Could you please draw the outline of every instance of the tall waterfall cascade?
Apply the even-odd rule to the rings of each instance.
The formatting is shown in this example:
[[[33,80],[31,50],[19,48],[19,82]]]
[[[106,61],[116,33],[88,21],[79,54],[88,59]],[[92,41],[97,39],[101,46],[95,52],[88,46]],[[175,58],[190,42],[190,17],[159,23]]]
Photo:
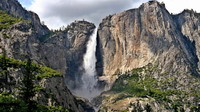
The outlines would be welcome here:
[[[79,88],[75,91],[75,95],[85,98],[89,100],[91,100],[95,97],[99,95],[100,95],[101,91],[96,87],[97,85],[98,80],[96,74],[97,76],[96,69],[96,54],[95,56],[96,51],[97,39],[96,41],[97,33],[97,29],[95,29],[92,35],[91,35],[89,40],[87,44],[87,49],[85,54],[83,58],[83,64],[82,66],[84,70],[84,72],[81,79],[82,80],[82,84],[80,88]]]

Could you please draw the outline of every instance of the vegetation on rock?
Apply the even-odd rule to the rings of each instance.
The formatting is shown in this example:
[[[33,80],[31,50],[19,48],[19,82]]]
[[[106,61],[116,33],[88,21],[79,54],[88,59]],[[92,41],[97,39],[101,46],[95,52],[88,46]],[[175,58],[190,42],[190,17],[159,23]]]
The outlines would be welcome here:
[[[41,89],[41,88],[38,84],[37,86],[38,79],[54,77],[55,76],[61,76],[61,74],[47,67],[46,67],[32,63],[30,59],[26,61],[22,61],[11,58],[6,57],[5,52],[4,55],[0,57],[0,77],[1,81],[0,90],[0,111],[3,112],[28,112],[26,111],[33,112],[68,112],[68,110],[60,106],[57,107],[38,104],[37,101],[33,100],[35,96]],[[12,81],[11,80],[12,78],[10,70],[16,70],[21,71],[23,75],[22,76],[20,87],[17,87],[20,85],[14,85],[16,84],[11,85]],[[10,89],[14,86],[18,90],[14,90]]]
[[[7,29],[8,28],[15,23],[18,23],[19,22],[23,20],[21,18],[17,18],[12,16],[1,10],[0,11],[0,31],[3,29]]]
[[[157,102],[161,102],[167,107],[165,108],[170,108],[175,111],[179,111],[183,110],[184,106],[185,105],[194,111],[200,109],[198,105],[200,101],[200,97],[199,90],[196,90],[188,92],[183,90],[173,89],[167,89],[162,87],[164,87],[163,85],[169,85],[166,83],[170,83],[169,79],[158,80],[153,77],[151,75],[157,68],[151,64],[141,68],[137,68],[130,71],[125,74],[120,75],[119,77],[113,85],[110,91],[114,92],[116,94],[122,94],[117,97],[116,101],[124,99],[128,97],[150,98],[154,98]],[[193,98],[193,100],[189,102],[189,98]],[[171,106],[168,105],[170,102]],[[162,83],[162,86],[160,84],[158,83]],[[149,108],[150,104],[149,106],[148,104],[148,110]]]
[[[36,79],[48,78],[58,76],[62,76],[60,73],[55,70],[52,69],[42,65],[37,65],[39,64],[32,63],[31,66],[36,69],[38,70],[38,74],[36,74]],[[6,57],[5,56],[6,63],[7,61],[7,66],[11,68],[16,68],[14,69],[20,68],[26,66],[26,61],[17,60],[12,58]],[[0,60],[3,60],[4,57],[2,56],[0,56]]]

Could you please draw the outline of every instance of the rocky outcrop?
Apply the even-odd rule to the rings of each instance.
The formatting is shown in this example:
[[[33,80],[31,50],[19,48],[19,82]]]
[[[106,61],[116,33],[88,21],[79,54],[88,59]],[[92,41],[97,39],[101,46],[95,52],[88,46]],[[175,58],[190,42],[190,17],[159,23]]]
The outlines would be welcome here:
[[[191,76],[190,74],[181,74],[168,76],[167,73],[160,74],[161,69],[156,66],[152,64],[148,64],[148,65],[141,68],[136,68],[130,71],[123,74],[115,74],[119,77],[114,83],[110,90],[101,94],[101,96],[93,100],[95,101],[97,106],[99,105],[99,112],[128,111],[139,111],[141,112],[150,111],[150,110],[154,112],[161,111],[169,112],[174,111],[191,111],[198,112],[199,108],[199,98],[200,98],[199,94],[200,82],[198,77]],[[159,73],[159,78],[155,78],[155,74]]]
[[[16,0],[2,0],[0,3],[0,9],[5,11],[13,16],[23,18],[21,22],[14,24],[8,28],[0,30],[0,48],[6,48],[7,56],[12,58],[24,60],[28,54],[32,60],[36,63],[50,67],[58,71],[64,75],[64,77],[54,77],[47,79],[42,80],[41,84],[45,89],[45,93],[51,92],[54,95],[50,97],[43,96],[46,94],[40,94],[38,101],[43,104],[55,105],[59,105],[67,108],[77,112],[82,112],[88,110],[93,111],[93,109],[82,100],[78,99],[70,92],[66,86],[66,83],[70,88],[74,88],[81,83],[79,80],[82,70],[80,66],[82,63],[83,56],[86,51],[86,44],[95,27],[95,25],[91,23],[84,21],[76,21],[71,24],[64,29],[57,31],[49,31],[47,27],[41,24],[39,18],[35,13],[26,11]],[[0,49],[0,53],[2,53],[2,49]]]
[[[37,14],[33,12],[25,10],[17,0],[1,0],[0,3],[0,9],[7,12],[8,13],[16,17],[23,18],[23,19],[31,21],[32,24],[35,32],[37,34],[37,38],[40,38],[41,36],[46,34],[49,33],[49,29],[44,25],[42,25],[39,18]]]
[[[171,16],[164,6],[166,5],[153,1],[146,3],[142,4],[138,9],[132,9],[121,13],[106,17],[99,26],[98,31],[98,40],[97,55],[98,59],[97,68],[99,75],[103,74],[102,80],[103,79],[111,80],[112,74],[115,74],[117,71],[123,73],[129,70],[147,65],[149,63],[153,63],[158,65],[162,69],[161,74],[166,72],[170,75],[175,74],[182,74],[182,73],[198,75],[196,71],[198,62],[198,58],[195,51],[195,45],[186,37],[184,35],[178,26],[172,15]]]

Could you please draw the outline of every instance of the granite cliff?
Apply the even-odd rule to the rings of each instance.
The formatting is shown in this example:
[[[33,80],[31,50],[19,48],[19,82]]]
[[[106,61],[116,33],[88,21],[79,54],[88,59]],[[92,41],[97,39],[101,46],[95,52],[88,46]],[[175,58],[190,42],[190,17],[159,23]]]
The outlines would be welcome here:
[[[100,73],[105,74],[105,76],[119,72],[123,73],[134,68],[138,68],[146,65],[149,63],[157,63],[160,68],[162,68],[162,73],[167,72],[175,74],[175,73],[180,71],[183,73],[191,72],[195,74],[198,67],[198,58],[196,54],[195,47],[194,43],[189,40],[180,29],[176,21],[170,13],[166,10],[164,5],[157,2],[149,2],[142,5],[137,9],[133,9],[117,14],[108,17],[103,20],[99,27],[98,32],[98,50],[97,57],[99,57],[99,66],[101,66],[96,69],[99,69]],[[103,64],[103,66],[100,65]]]
[[[194,105],[198,106],[199,102],[199,95],[197,95],[200,87],[199,76],[199,19],[199,14],[189,10],[186,10],[179,14],[175,15],[169,13],[165,7],[165,4],[154,1],[150,1],[142,4],[138,9],[131,9],[121,13],[111,15],[103,19],[98,28],[97,41],[97,72],[98,70],[100,80],[105,81],[112,89],[102,94],[101,98],[95,100],[102,99],[102,104],[99,111],[145,111],[151,107],[151,111],[176,111],[174,110],[183,111],[195,111],[193,107]],[[185,94],[177,94],[178,91]],[[194,93],[191,97],[189,93]]]

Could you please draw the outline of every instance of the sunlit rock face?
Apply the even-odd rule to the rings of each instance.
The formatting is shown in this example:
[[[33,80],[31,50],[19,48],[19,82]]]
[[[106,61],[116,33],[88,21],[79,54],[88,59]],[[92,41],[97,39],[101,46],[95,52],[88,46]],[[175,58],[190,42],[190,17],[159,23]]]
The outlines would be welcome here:
[[[111,90],[103,93],[93,101],[98,105],[100,105],[99,111],[137,111],[140,104],[141,110],[145,111],[145,107],[149,104],[153,111],[164,111],[169,112],[173,110],[173,105],[177,97],[183,106],[178,107],[179,110],[192,111],[192,105],[200,103],[194,99],[198,99],[198,96],[188,95],[192,93],[197,94],[200,87],[199,76],[199,51],[200,15],[192,11],[186,10],[176,15],[170,14],[166,9],[164,4],[155,1],[151,1],[141,5],[140,8],[128,10],[127,11],[109,16],[103,19],[98,28],[97,39],[97,53],[96,51],[97,59],[97,72],[100,77],[99,79],[106,82],[110,86]],[[182,97],[171,92],[173,95],[166,96],[173,102],[160,100],[148,94],[141,96],[142,91],[147,92],[152,89],[156,89],[162,91],[180,91],[183,93],[188,94]],[[136,94],[140,90],[139,95]],[[155,84],[155,87],[151,87]],[[153,84],[154,80],[156,83]],[[164,95],[161,94],[157,96]]]
[[[180,30],[178,22],[174,19],[174,15],[172,15],[166,10],[165,5],[154,1],[142,4],[138,9],[133,9],[120,13],[109,16],[103,19],[99,26],[98,30],[97,45],[97,68],[99,75],[103,75],[101,78],[109,83],[113,82],[115,78],[112,75],[119,72],[123,73],[129,70],[147,65],[149,63],[154,63],[158,65],[162,73],[167,72],[170,74],[186,73],[190,73],[197,74],[196,69],[197,69],[198,59],[196,54],[194,42],[190,41],[190,39],[185,36],[184,29]],[[182,14],[176,16],[177,20]],[[197,26],[200,24],[194,24]]]

